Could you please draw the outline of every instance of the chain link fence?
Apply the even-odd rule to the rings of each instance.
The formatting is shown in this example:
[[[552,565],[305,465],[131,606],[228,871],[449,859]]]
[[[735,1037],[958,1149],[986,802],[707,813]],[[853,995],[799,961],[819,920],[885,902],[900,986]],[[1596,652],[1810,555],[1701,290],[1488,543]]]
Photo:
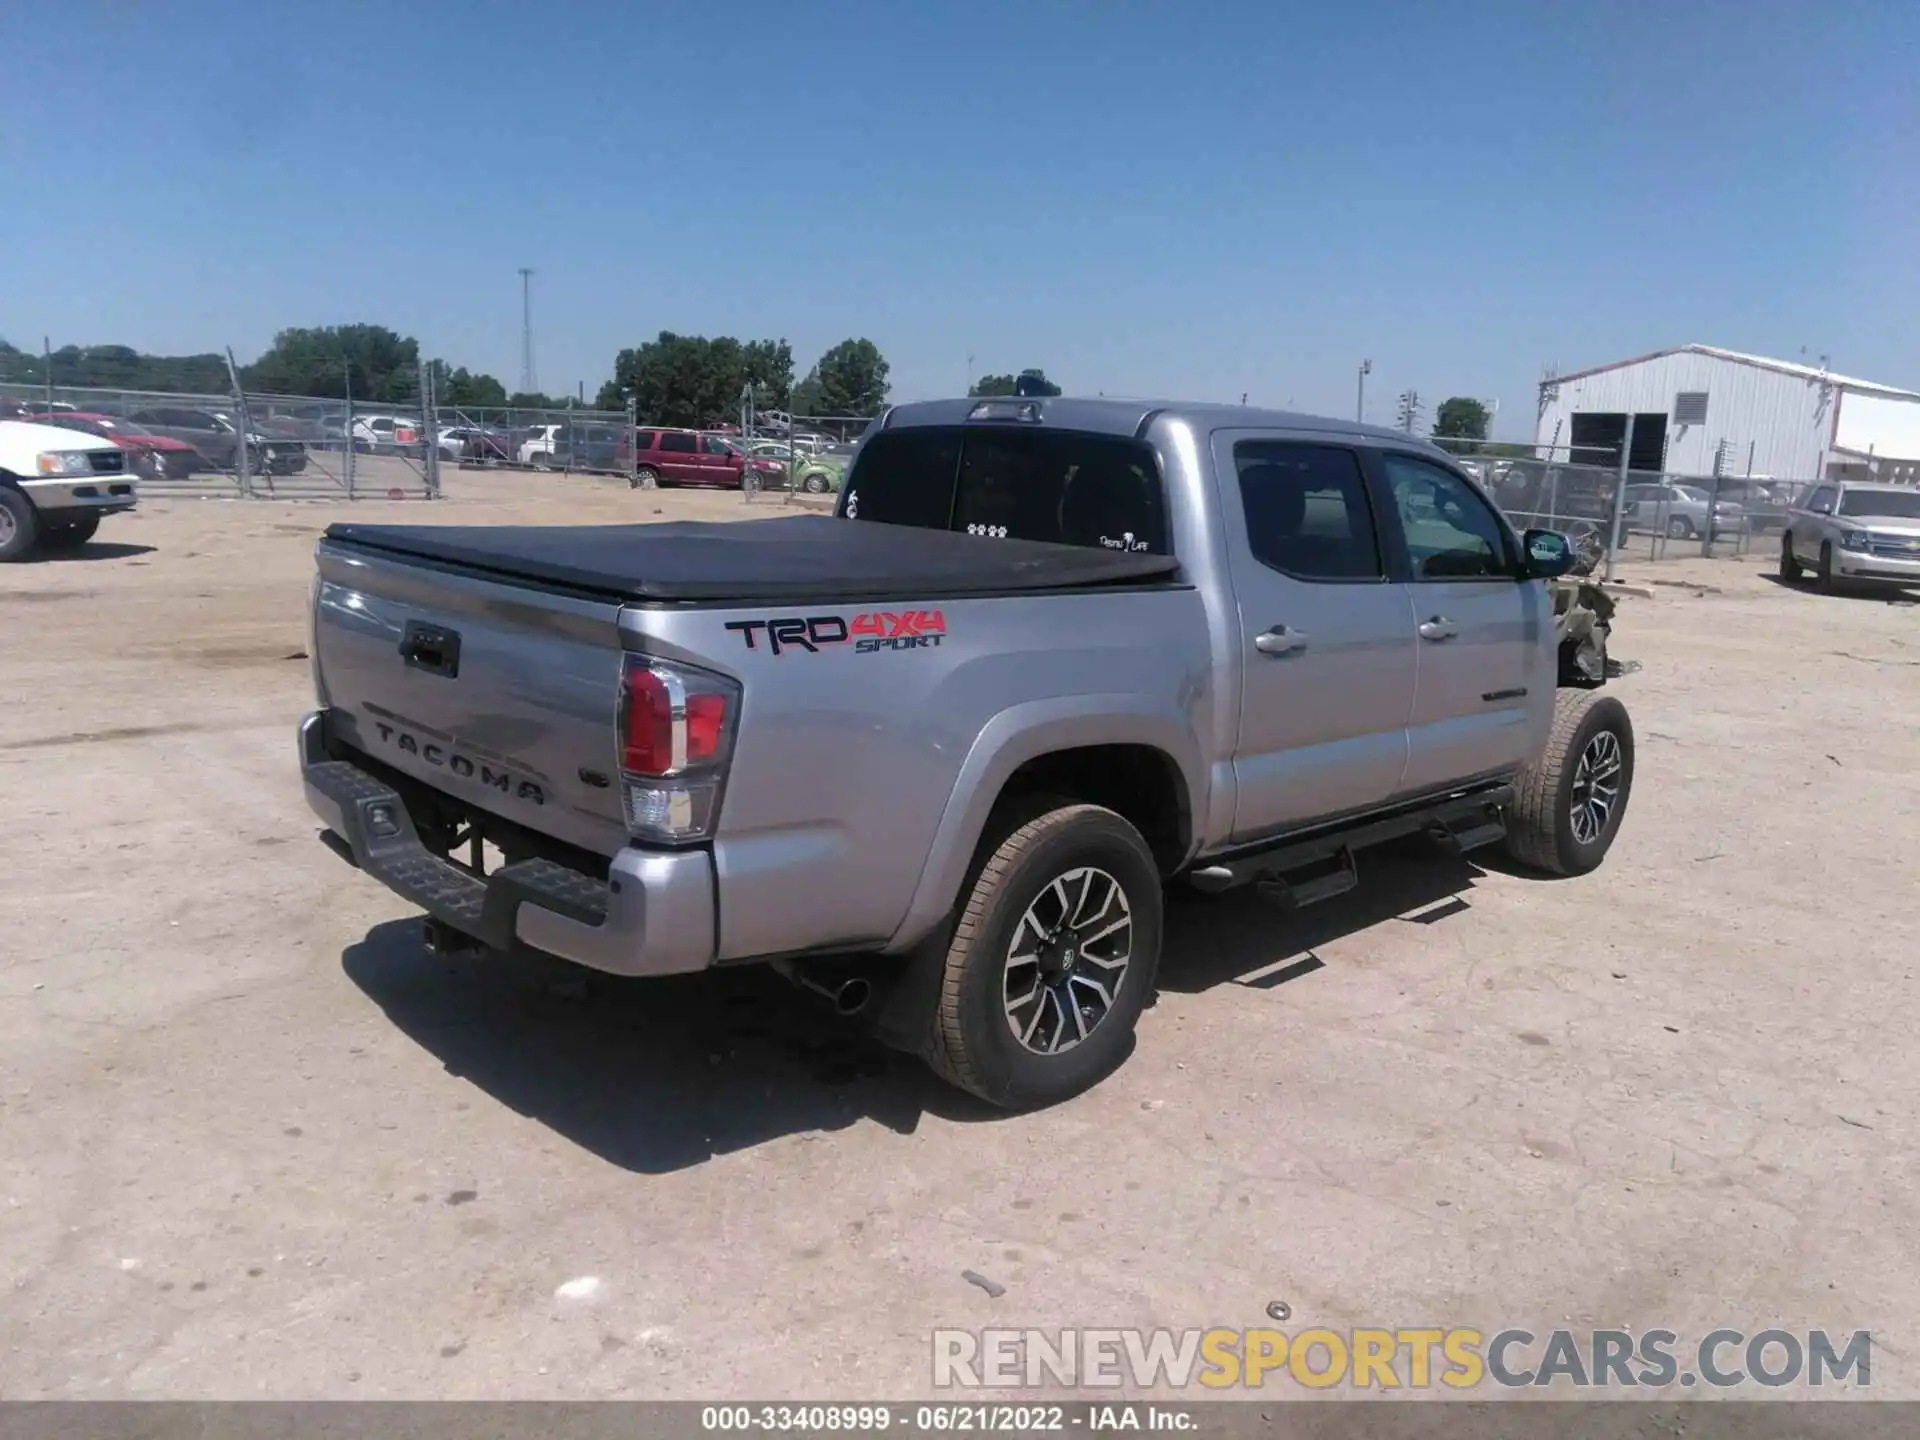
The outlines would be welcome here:
[[[1818,481],[1754,476],[1696,476],[1574,462],[1571,447],[1491,445],[1482,442],[1441,440],[1519,528],[1537,527],[1600,537],[1614,560],[1660,560],[1690,556],[1730,557],[1775,549],[1791,509]]]
[[[633,448],[634,418],[630,412],[588,410],[584,408],[544,409],[517,407],[460,407],[443,405],[438,408],[433,442],[440,461],[470,468],[513,468],[544,471],[631,476],[634,467]]]
[[[750,411],[742,417],[748,433],[741,439],[749,456],[774,460],[781,468],[747,489],[747,503],[794,505],[816,509],[831,509],[836,503],[851,456],[852,446],[871,422],[867,416],[789,416],[779,413],[755,415]]]
[[[432,412],[429,376],[421,374],[421,392],[400,403],[374,405],[334,399],[253,394],[237,389],[225,394],[156,392],[75,387],[0,385],[0,418],[24,419],[113,440],[127,453],[130,471],[145,494],[205,498],[429,498],[439,494],[438,457],[421,417]]]
[[[244,392],[194,394],[0,384],[0,418],[25,418],[115,439],[145,494],[276,499],[439,497],[442,466],[602,475],[637,483],[644,472],[664,484],[708,482],[667,479],[657,457],[638,453],[637,437],[658,445],[661,429],[628,411],[437,406],[430,371],[423,366],[405,399],[380,403]],[[1817,479],[1630,470],[1567,447],[1440,440],[1517,525],[1598,537],[1612,561],[1737,556],[1776,549],[1791,510]],[[720,483],[739,484],[746,505],[833,508],[866,416],[789,416],[743,408],[740,423],[698,433],[698,450],[741,456]]]

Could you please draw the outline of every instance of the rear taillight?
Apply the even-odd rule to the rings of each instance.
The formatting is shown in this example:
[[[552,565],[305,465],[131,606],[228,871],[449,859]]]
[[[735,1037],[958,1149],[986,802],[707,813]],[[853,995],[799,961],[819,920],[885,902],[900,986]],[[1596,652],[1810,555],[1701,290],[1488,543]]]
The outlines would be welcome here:
[[[630,833],[640,839],[668,843],[687,843],[710,839],[718,814],[721,793],[740,705],[741,687],[729,678],[694,667],[631,654],[625,658],[619,737],[624,803]]]

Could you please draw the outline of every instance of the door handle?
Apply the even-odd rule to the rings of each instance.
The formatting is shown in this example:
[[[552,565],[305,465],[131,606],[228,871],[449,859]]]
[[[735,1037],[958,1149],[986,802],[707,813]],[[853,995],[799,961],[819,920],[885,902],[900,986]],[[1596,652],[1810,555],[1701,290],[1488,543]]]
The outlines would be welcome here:
[[[406,665],[451,679],[458,675],[461,636],[456,632],[427,625],[417,621],[408,621],[399,649]]]
[[[1276,656],[1294,652],[1305,648],[1307,644],[1307,635],[1280,624],[1254,638],[1255,648],[1262,653]]]
[[[1436,616],[1418,625],[1418,632],[1421,638],[1431,641],[1442,641],[1453,638],[1459,633],[1457,624],[1442,616]]]

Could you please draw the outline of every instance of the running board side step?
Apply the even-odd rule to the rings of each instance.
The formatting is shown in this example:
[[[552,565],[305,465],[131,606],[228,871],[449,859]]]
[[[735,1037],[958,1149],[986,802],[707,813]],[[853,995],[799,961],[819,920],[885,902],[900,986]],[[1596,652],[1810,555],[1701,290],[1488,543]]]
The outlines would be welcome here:
[[[1282,874],[1274,873],[1264,875],[1253,882],[1256,892],[1285,909],[1292,910],[1335,897],[1357,888],[1359,880],[1352,850],[1343,848],[1328,861]]]
[[[1455,857],[1505,838],[1504,808],[1514,801],[1513,787],[1503,783],[1393,813],[1278,841],[1271,846],[1230,855],[1188,872],[1185,881],[1202,892],[1217,893],[1253,883],[1264,894],[1292,908],[1331,898],[1356,887],[1355,851],[1412,834],[1426,834],[1442,852]]]

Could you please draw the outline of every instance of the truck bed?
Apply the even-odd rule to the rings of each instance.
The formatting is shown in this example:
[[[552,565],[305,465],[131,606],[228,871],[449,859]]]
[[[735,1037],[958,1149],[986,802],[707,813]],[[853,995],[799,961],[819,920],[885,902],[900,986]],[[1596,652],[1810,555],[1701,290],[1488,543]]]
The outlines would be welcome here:
[[[1138,584],[1169,578],[1179,569],[1176,558],[962,534],[816,516],[795,516],[750,522],[686,522],[601,526],[402,526],[347,523],[330,525],[326,539],[340,545],[623,602],[654,603],[733,601],[849,601],[910,593],[927,600]]]

